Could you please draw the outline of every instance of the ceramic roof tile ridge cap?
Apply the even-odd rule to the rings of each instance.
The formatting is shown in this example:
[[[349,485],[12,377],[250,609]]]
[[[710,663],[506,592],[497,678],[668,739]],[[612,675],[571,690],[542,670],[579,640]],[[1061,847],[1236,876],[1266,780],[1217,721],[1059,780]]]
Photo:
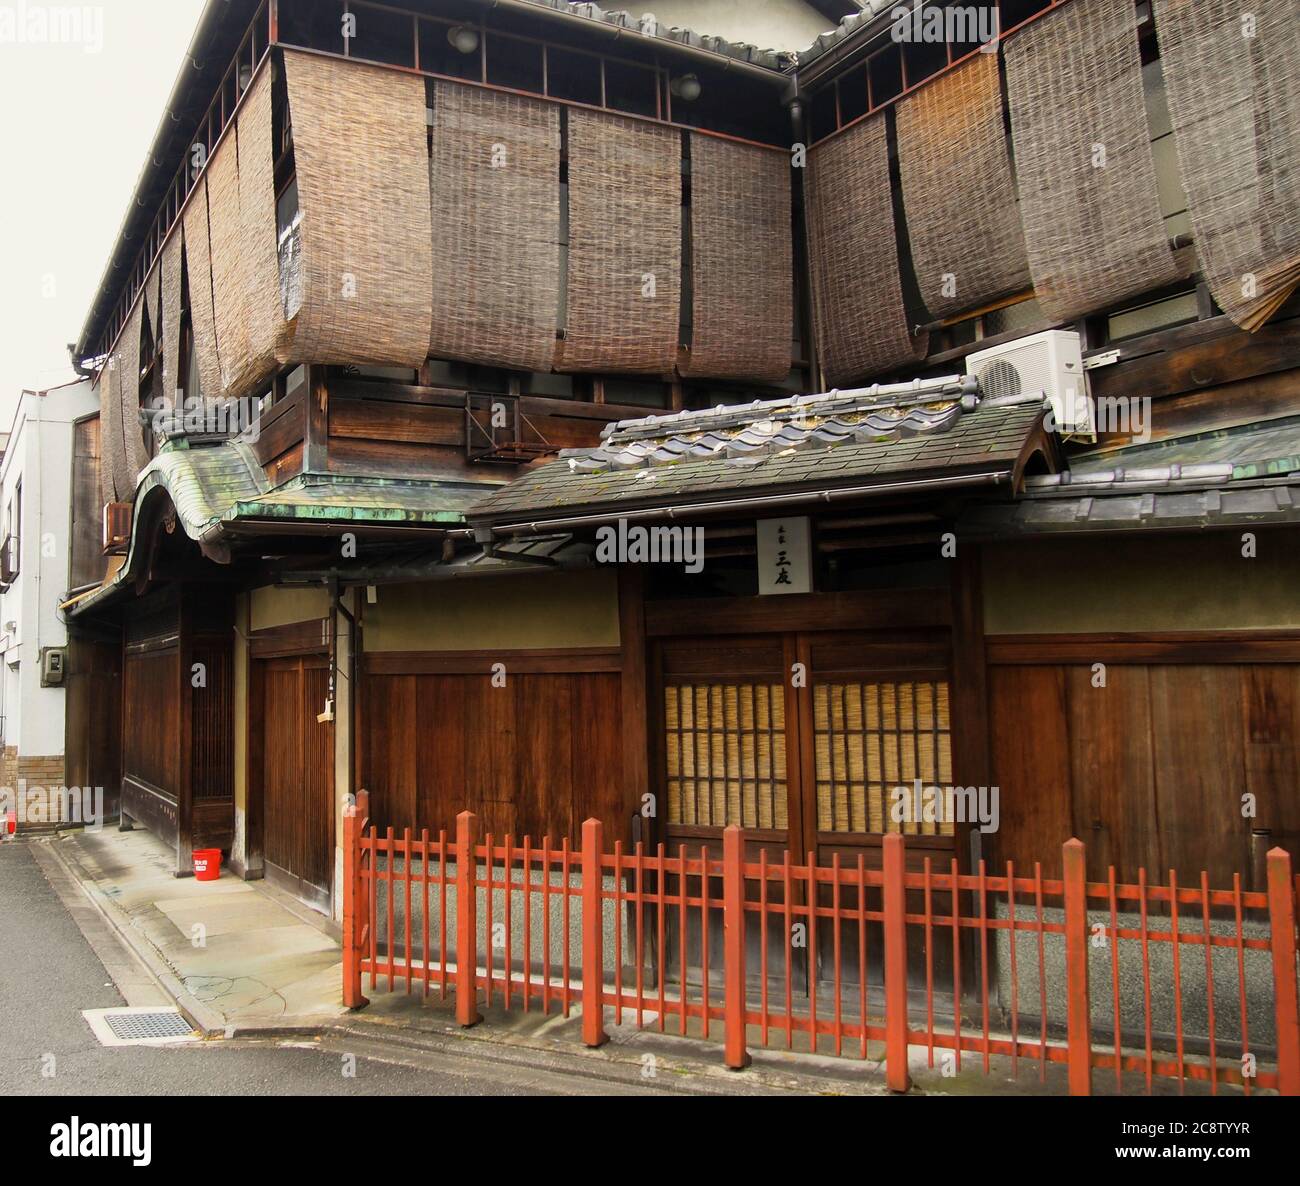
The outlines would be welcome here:
[[[707,34],[701,34],[687,27],[666,26],[651,11],[638,16],[625,9],[607,9],[586,0],[525,0],[530,4],[639,33],[645,36],[671,41],[693,48],[706,50],[722,57],[729,57],[775,71],[781,70],[787,61],[795,61],[795,54],[789,50],[761,49],[749,44]]]
[[[631,419],[608,424],[601,430],[602,442],[627,441],[685,431],[702,432],[715,428],[738,427],[763,418],[765,412],[773,418],[848,411],[864,411],[874,408],[962,400],[966,410],[973,410],[979,397],[978,380],[971,376],[953,375],[888,385],[874,384],[869,387],[780,397],[769,400],[754,400],[747,404],[726,405]],[[1014,397],[1001,403],[1020,403],[1044,397],[1037,395]]]

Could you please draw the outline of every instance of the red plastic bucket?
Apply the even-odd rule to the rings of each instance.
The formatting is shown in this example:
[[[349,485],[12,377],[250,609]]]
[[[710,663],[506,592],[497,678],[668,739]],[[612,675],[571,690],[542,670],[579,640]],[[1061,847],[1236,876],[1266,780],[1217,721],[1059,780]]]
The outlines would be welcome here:
[[[222,854],[220,849],[199,849],[192,852],[193,867],[196,880],[201,881],[215,881],[219,879]]]

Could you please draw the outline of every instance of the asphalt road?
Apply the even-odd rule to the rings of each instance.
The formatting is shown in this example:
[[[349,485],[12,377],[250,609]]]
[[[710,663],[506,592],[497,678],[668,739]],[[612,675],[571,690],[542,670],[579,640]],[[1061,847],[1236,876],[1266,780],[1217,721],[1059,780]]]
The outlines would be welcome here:
[[[80,1011],[125,1005],[105,969],[23,843],[0,844],[0,1096],[112,1095],[353,1096],[361,1095],[510,1096],[644,1093],[638,1085],[600,1082],[542,1068],[500,1065],[446,1053],[396,1054],[342,1037],[317,1041],[212,1041],[168,1047],[100,1047]],[[345,1065],[355,1065],[355,1077],[344,1076]]]

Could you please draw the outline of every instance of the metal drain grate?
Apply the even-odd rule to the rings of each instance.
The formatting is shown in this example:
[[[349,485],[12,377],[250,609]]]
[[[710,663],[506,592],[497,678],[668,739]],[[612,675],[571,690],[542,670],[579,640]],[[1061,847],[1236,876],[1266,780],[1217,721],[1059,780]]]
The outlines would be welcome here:
[[[117,1008],[83,1011],[83,1015],[102,1045],[150,1044],[190,1040],[196,1036],[193,1028],[178,1009],[133,1008]]]
[[[121,1040],[141,1040],[187,1036],[193,1032],[191,1026],[179,1012],[174,1010],[162,1010],[136,1013],[106,1013],[105,1020],[115,1037]]]

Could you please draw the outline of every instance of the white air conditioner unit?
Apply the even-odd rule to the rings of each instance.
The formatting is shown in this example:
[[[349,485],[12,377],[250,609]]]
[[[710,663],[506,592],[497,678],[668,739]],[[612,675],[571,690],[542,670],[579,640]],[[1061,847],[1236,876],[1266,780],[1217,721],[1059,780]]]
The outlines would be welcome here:
[[[971,354],[967,359],[967,372],[979,380],[983,396],[990,399],[1005,398],[1041,391],[1051,403],[1055,429],[1063,435],[1095,439],[1093,408],[1082,363],[1079,335],[1075,331],[1049,330]]]

